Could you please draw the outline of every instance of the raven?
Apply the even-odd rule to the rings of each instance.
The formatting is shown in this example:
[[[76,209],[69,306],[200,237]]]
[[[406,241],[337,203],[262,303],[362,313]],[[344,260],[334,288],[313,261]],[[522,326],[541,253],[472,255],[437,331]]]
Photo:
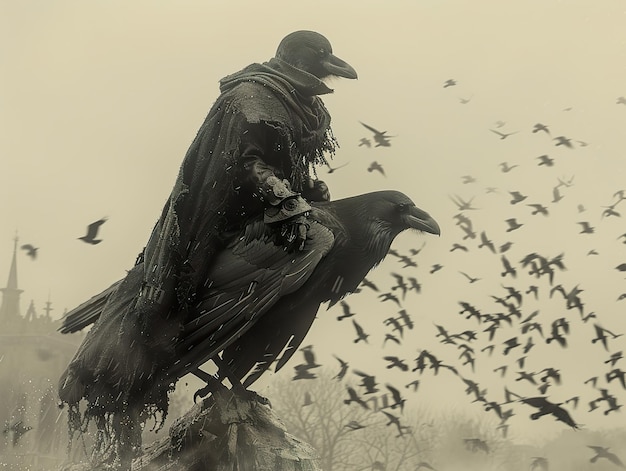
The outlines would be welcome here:
[[[108,308],[99,310],[86,303],[64,319],[65,332],[96,321],[60,380],[59,396],[75,412],[81,400],[87,400],[88,413],[100,418],[109,417],[121,428],[119,435],[139,434],[139,425],[150,411],[167,412],[167,392],[178,379],[188,373],[201,374],[200,366],[212,359],[220,370],[207,391],[213,392],[222,387],[221,381],[227,378],[236,392],[243,392],[285,351],[277,363],[276,370],[284,366],[304,339],[322,303],[333,305],[357,288],[371,269],[383,260],[396,236],[408,228],[440,235],[437,222],[400,191],[380,191],[334,201],[313,203],[307,222],[309,226],[303,251],[289,251],[280,243],[278,234],[259,215],[240,232],[234,234],[214,256],[204,286],[199,289],[194,303],[181,312],[172,312],[169,317],[133,318],[126,308],[141,283],[141,268],[134,267],[113,291],[105,290],[106,296],[116,293],[114,306],[104,303],[97,295],[92,302]],[[167,358],[161,355],[162,351],[172,352]],[[141,436],[135,436],[135,447]]]

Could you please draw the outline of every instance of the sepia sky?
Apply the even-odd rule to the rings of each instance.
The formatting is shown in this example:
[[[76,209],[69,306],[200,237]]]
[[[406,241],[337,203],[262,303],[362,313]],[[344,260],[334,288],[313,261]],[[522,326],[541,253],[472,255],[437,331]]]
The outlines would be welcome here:
[[[458,352],[437,343],[434,322],[455,331],[478,327],[458,314],[460,299],[493,311],[490,295],[502,295],[502,283],[525,289],[532,282],[523,269],[516,280],[500,277],[500,259],[463,237],[452,216],[458,212],[449,196],[474,197],[472,217],[479,232],[484,229],[498,244],[513,241],[512,262],[532,252],[553,256],[564,253],[568,270],[557,275],[567,289],[581,285],[586,312],[594,311],[607,330],[626,333],[626,301],[615,301],[626,289],[625,276],[614,267],[626,261],[626,246],[616,239],[626,228],[623,217],[601,217],[603,207],[615,203],[614,193],[626,188],[626,105],[617,104],[617,97],[626,96],[626,6],[622,0],[583,1],[409,0],[344,2],[242,1],[126,1],[0,0],[0,287],[6,284],[16,231],[20,241],[40,248],[35,261],[18,252],[18,273],[23,313],[32,299],[40,314],[49,296],[56,318],[125,275],[142,249],[170,191],[183,157],[218,92],[218,79],[251,63],[271,59],[281,38],[294,30],[311,29],[328,36],[336,55],[350,63],[360,75],[357,81],[339,79],[329,83],[336,93],[322,98],[332,114],[334,132],[341,144],[332,165],[348,164],[330,175],[319,169],[334,198],[387,188],[402,190],[440,222],[442,237],[403,233],[394,245],[400,253],[426,244],[412,273],[390,257],[371,277],[391,287],[390,270],[421,279],[424,293],[407,295],[404,305],[418,325],[396,353],[411,361],[421,347],[458,362]],[[548,326],[555,317],[568,317],[576,327],[568,350],[538,345],[526,370],[538,371],[552,363],[571,373],[555,391],[555,400],[581,395],[580,422],[590,427],[616,425],[623,416],[584,413],[594,391],[579,387],[586,378],[602,373],[607,352],[590,342],[591,323],[582,325],[577,312],[563,308],[546,283],[544,295],[527,312],[540,308]],[[325,363],[334,368],[333,353],[354,361],[378,361],[381,382],[386,374],[382,357],[383,321],[397,310],[365,293],[347,299],[375,338],[370,345],[354,345],[352,324],[322,312],[308,339]],[[481,407],[470,403],[456,379],[424,375],[424,403],[445,396],[461,410],[481,411]],[[395,136],[390,148],[359,148],[359,139],[370,135],[359,120]],[[509,359],[495,353],[475,375],[495,392],[501,387],[490,371]],[[101,229],[102,243],[92,247],[78,240],[89,222],[108,217]],[[516,430],[519,436],[532,434],[537,424],[526,419],[533,410],[517,406]],[[574,181],[560,203],[550,203],[559,178]],[[551,216],[531,215],[526,202],[548,205]],[[517,232],[506,233],[505,218],[516,217],[525,225]],[[545,153],[556,160],[553,168],[538,167],[537,157]],[[513,207],[508,191],[521,191],[529,200]],[[569,136],[576,147],[554,146],[553,136]],[[516,133],[503,140],[491,131],[499,120],[507,123],[497,130]],[[366,170],[373,160],[384,166],[386,177]],[[548,125],[552,134],[530,132],[537,122]],[[595,234],[579,234],[583,220],[595,227]],[[455,241],[470,246],[469,252],[449,251]],[[626,347],[623,336],[611,344],[610,352]],[[458,271],[482,278],[471,286]],[[500,171],[500,162],[519,166],[507,174]],[[615,381],[610,387],[624,401],[624,392]],[[445,267],[431,276],[428,269],[436,262]],[[541,419],[550,431],[559,431],[551,419]],[[508,385],[523,390],[511,372]],[[462,184],[463,175],[475,176],[476,183]],[[442,87],[448,78],[458,81],[454,87]]]

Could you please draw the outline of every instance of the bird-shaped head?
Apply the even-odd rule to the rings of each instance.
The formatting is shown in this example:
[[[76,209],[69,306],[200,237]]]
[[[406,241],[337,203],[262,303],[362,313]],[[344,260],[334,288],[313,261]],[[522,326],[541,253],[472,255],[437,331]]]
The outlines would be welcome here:
[[[391,244],[397,235],[404,231],[410,229],[440,235],[440,228],[436,221],[425,211],[417,207],[411,199],[402,192],[389,190],[382,190],[331,202],[340,219],[344,221],[353,221],[348,224],[344,224],[344,228],[350,233],[350,238],[355,245],[367,248],[368,253],[372,255],[377,264],[387,254]]]
[[[383,191],[372,193],[378,197],[376,201],[372,202],[370,208],[372,216],[379,221],[388,224],[392,232],[400,232],[407,229],[412,229],[437,235],[441,233],[438,223],[425,211],[417,207],[413,201],[403,193],[396,191]]]
[[[353,67],[333,54],[331,45],[327,38],[320,34],[313,31],[302,30],[288,34],[279,44],[275,57],[286,62],[295,67],[305,71],[315,76],[320,79],[331,76],[335,76],[353,79],[357,79],[357,73]]]

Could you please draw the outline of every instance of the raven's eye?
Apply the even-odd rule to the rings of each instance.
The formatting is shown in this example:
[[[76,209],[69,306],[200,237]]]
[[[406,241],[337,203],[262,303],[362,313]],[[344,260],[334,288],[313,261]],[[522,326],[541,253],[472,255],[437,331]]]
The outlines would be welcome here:
[[[405,203],[400,203],[402,204],[398,204],[398,211],[401,213],[405,213],[409,211],[409,205]]]

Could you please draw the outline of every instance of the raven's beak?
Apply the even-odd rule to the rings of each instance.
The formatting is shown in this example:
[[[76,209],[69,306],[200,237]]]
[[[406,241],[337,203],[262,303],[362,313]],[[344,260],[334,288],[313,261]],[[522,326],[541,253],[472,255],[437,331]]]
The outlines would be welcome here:
[[[412,205],[410,212],[407,216],[407,220],[409,227],[422,231],[437,235],[441,234],[439,225],[428,213]]]
[[[342,77],[350,79],[357,79],[357,73],[355,69],[346,62],[340,59],[336,56],[330,53],[322,62],[321,64],[326,71],[331,75]]]

